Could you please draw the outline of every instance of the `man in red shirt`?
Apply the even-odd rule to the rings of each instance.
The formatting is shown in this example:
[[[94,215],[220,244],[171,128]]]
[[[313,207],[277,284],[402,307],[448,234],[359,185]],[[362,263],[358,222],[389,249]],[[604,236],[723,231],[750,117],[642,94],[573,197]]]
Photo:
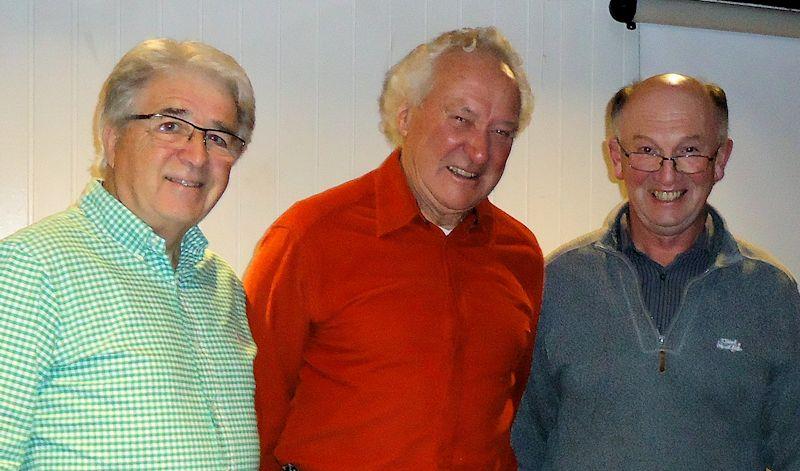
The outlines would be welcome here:
[[[388,72],[381,98],[382,129],[396,149],[379,168],[359,178],[295,204],[271,226],[260,243],[245,278],[251,328],[258,350],[255,365],[257,406],[262,448],[262,469],[339,470],[517,470],[508,432],[527,379],[541,297],[543,265],[541,252],[532,232],[486,199],[501,177],[515,137],[530,120],[532,95],[520,59],[505,38],[492,27],[451,31],[415,49]]]

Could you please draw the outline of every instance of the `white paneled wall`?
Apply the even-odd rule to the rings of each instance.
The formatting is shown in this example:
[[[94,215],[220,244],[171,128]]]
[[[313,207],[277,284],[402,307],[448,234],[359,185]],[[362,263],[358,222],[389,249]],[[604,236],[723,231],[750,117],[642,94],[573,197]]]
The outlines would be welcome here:
[[[97,92],[118,57],[141,39],[163,36],[206,41],[235,56],[248,71],[257,93],[257,122],[253,142],[236,168],[225,196],[202,225],[213,246],[242,273],[258,238],[269,224],[294,201],[357,176],[377,166],[391,150],[379,132],[377,103],[384,72],[417,44],[455,27],[497,24],[524,57],[536,97],[533,125],[517,139],[506,173],[491,199],[532,228],[546,251],[579,234],[595,228],[620,197],[617,187],[610,182],[602,151],[605,103],[615,90],[638,76],[638,34],[611,20],[604,0],[249,0],[227,1],[173,0],[0,0],[0,104],[0,162],[0,237],[68,206],[85,186],[93,156],[91,121]]]

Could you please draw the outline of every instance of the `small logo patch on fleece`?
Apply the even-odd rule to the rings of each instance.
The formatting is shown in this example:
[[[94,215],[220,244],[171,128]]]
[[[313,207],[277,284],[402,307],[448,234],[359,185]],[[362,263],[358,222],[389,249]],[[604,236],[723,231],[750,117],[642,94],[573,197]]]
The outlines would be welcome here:
[[[721,338],[717,341],[716,345],[717,349],[726,350],[733,352],[737,352],[742,351],[742,347],[740,342],[736,339]]]

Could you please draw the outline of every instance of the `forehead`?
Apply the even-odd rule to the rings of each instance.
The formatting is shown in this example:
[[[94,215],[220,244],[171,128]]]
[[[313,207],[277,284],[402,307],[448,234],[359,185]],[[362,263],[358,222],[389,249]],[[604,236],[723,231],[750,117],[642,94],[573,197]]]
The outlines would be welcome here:
[[[490,53],[482,51],[468,52],[457,50],[444,52],[434,63],[432,85],[428,95],[468,93],[477,97],[493,98],[495,97],[512,98],[519,102],[519,88],[509,67],[496,57]]]
[[[233,96],[222,82],[199,71],[179,69],[166,72],[157,73],[148,81],[135,98],[136,112],[145,113],[152,113],[163,112],[167,110],[182,110],[181,115],[189,119],[197,120],[199,124],[218,123],[233,127],[237,121],[236,104]]]
[[[641,90],[635,90],[622,110],[620,117],[620,130],[624,133],[647,133],[680,132],[691,135],[707,136],[715,136],[718,124],[713,102],[701,86],[694,86],[663,84],[643,86]]]

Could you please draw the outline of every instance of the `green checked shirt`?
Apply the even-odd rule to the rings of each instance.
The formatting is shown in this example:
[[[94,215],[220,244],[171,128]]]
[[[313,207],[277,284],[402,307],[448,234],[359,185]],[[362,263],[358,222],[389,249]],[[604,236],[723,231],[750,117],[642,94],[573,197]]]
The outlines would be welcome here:
[[[178,268],[174,270],[165,251],[165,242],[97,183],[92,182],[77,205],[22,230],[0,242],[0,469],[49,470],[250,470],[258,468],[258,441],[253,404],[252,362],[255,352],[245,316],[245,304],[242,286],[229,265],[206,249],[207,241],[196,226],[183,238]]]

